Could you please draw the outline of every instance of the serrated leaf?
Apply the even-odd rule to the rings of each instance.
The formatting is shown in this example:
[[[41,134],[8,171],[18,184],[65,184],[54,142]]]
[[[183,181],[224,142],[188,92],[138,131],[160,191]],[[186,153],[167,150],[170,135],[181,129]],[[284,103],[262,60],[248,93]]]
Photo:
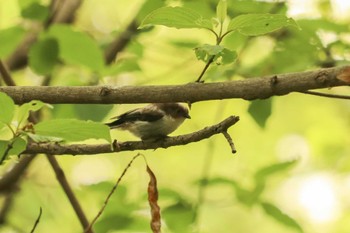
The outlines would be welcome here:
[[[5,124],[9,124],[12,120],[14,115],[15,107],[14,101],[6,94],[2,92],[0,92],[0,106],[1,112],[0,117],[0,121]]]
[[[265,127],[267,119],[268,119],[272,112],[272,100],[270,97],[269,99],[259,100],[253,100],[249,106],[248,111],[249,113],[258,125],[263,128]]]
[[[48,35],[57,39],[59,46],[59,54],[62,59],[66,62],[70,64],[77,65],[81,65],[89,68],[94,71],[99,71],[103,69],[104,65],[104,59],[103,54],[96,41],[93,40],[90,36],[85,33],[73,30],[72,26],[56,24],[50,27]]]
[[[148,14],[142,22],[140,26],[141,28],[146,26],[155,25],[161,25],[169,27],[174,27],[179,29],[184,28],[202,28],[211,29],[212,27],[210,20],[204,18],[197,12],[187,8],[179,7],[163,7],[155,10]]]
[[[15,50],[17,46],[22,40],[25,34],[25,30],[19,26],[15,26],[15,27],[8,28],[3,30],[0,30],[0,59],[7,57],[10,54]]]
[[[227,15],[227,1],[225,0],[220,0],[217,6],[216,11],[217,17],[220,22],[223,23]]]
[[[81,141],[94,138],[95,139],[104,139],[111,143],[109,127],[100,123],[89,121],[83,121],[72,119],[53,119],[55,120],[44,121],[34,125],[35,134],[60,138],[64,139],[66,141]]]
[[[30,111],[36,111],[40,110],[43,106],[48,105],[40,101],[36,100],[33,100],[28,103],[23,104],[18,108],[17,119],[17,120],[19,123],[20,124],[27,119],[28,119]]]
[[[57,40],[52,38],[45,38],[45,39],[37,41],[31,48],[29,52],[29,66],[37,73],[42,75],[46,75],[51,73],[54,67],[58,61],[59,49]]]
[[[271,203],[263,202],[261,205],[265,212],[267,214],[272,217],[279,222],[300,232],[303,232],[303,230],[301,226],[297,223],[298,222],[286,214],[282,212],[279,208],[272,204]]]
[[[222,46],[218,45],[213,45],[205,44],[199,47],[195,48],[195,53],[198,60],[203,60],[201,61],[208,62],[211,58],[211,57],[219,54],[224,49]]]
[[[250,36],[255,36],[265,34],[279,29],[286,26],[293,26],[298,28],[297,23],[293,19],[281,14],[246,14],[235,17],[231,20],[228,26],[228,31],[237,31],[242,34]]]
[[[22,9],[21,14],[23,17],[28,19],[42,21],[46,20],[49,15],[49,10],[47,6],[42,5],[37,2],[35,2]]]
[[[50,136],[41,135],[30,133],[25,133],[25,135],[26,135],[30,138],[35,142],[39,143],[48,142],[60,142],[64,141],[63,138],[56,137]]]
[[[231,63],[235,61],[238,55],[237,54],[235,51],[232,51],[226,48],[224,48],[222,52],[219,54],[221,58],[221,64],[225,65]]]
[[[290,168],[296,164],[297,160],[293,160],[291,161],[283,162],[270,165],[259,170],[255,173],[255,179],[258,181],[264,180],[267,177],[276,173],[278,173]]]
[[[237,55],[236,52],[230,50],[219,45],[211,45],[205,44],[201,46],[196,48],[195,49],[195,53],[198,60],[203,60],[201,61],[207,62],[214,57],[213,61],[219,64],[227,64],[232,62],[236,59]]]

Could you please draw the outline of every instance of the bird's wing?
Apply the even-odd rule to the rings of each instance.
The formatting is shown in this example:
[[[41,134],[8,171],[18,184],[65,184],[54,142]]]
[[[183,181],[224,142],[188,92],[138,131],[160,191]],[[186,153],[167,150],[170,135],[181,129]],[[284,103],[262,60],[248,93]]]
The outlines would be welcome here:
[[[107,124],[108,126],[113,127],[117,127],[122,124],[131,122],[140,121],[152,122],[160,119],[164,116],[164,112],[156,108],[139,108],[137,109],[131,110],[113,118],[117,118],[117,120]]]

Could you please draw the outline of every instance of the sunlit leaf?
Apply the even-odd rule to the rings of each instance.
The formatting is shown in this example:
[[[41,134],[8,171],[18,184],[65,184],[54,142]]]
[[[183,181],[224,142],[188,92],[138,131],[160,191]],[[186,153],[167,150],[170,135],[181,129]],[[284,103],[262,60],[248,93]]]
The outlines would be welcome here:
[[[236,59],[237,55],[236,52],[230,50],[219,45],[213,45],[205,44],[201,46],[196,48],[195,49],[195,53],[198,60],[201,60],[207,63],[209,60],[213,58],[213,61],[219,64],[227,64],[232,62]]]
[[[50,38],[46,38],[42,40],[40,40],[34,44],[31,48],[29,52],[29,66],[37,73],[42,75],[46,75],[51,73],[54,67],[58,61],[59,51],[58,44],[56,40],[57,39]]]
[[[0,92],[0,106],[1,112],[0,117],[0,121],[5,124],[9,124],[12,120],[13,116],[14,116],[15,106],[14,102],[11,97],[10,97],[6,94],[2,92]]]
[[[66,62],[70,64],[77,65],[82,65],[89,68],[94,71],[100,71],[104,66],[104,58],[102,52],[99,47],[96,41],[93,40],[88,34],[74,30],[71,26],[55,24],[56,25],[51,26],[48,34],[53,37],[57,39],[59,46],[59,53],[61,58]]]
[[[220,0],[217,6],[216,13],[218,20],[222,23],[223,23],[227,15],[227,1],[225,0]]]
[[[41,122],[35,125],[34,124],[35,133],[39,135],[58,137],[56,138],[62,138],[66,141],[80,141],[90,139],[104,139],[111,142],[109,127],[100,123],[93,122],[89,121],[83,121],[72,119],[55,119]]]
[[[267,214],[272,217],[279,222],[300,232],[303,232],[303,230],[301,226],[297,223],[298,222],[286,214],[282,212],[279,208],[272,204],[270,203],[264,202],[260,204],[266,213]]]
[[[272,112],[272,100],[270,97],[269,99],[259,100],[253,100],[250,104],[248,110],[249,113],[258,125],[263,128],[265,127],[267,119],[269,118]]]
[[[5,58],[9,55],[15,50],[17,46],[22,40],[25,34],[25,30],[21,27],[17,26],[9,28],[2,30],[0,30],[0,58]]]
[[[163,7],[155,10],[146,16],[142,23],[140,27],[143,27],[151,25],[161,25],[169,27],[182,28],[204,28],[211,29],[212,27],[210,20],[204,19],[200,14],[195,11],[191,9],[180,7]]]
[[[291,26],[298,27],[297,23],[293,19],[281,14],[245,14],[236,17],[231,20],[228,26],[228,31],[237,31],[244,35],[255,36],[265,34],[279,29],[286,26]]]
[[[146,0],[144,4],[142,6],[136,18],[140,21],[141,21],[151,12],[155,10],[164,6],[164,1],[160,0]]]
[[[23,104],[18,108],[17,119],[17,120],[19,123],[20,124],[25,121],[29,117],[29,113],[32,111],[37,111],[41,109],[42,107],[46,105],[46,106],[48,105],[40,101],[36,100],[33,100],[28,103]]]

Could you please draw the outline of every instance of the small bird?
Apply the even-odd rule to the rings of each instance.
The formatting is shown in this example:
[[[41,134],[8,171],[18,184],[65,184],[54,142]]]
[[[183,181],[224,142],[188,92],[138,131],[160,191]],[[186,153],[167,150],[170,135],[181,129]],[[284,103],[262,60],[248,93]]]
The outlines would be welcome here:
[[[142,108],[131,110],[111,119],[118,119],[114,121],[106,124],[112,129],[116,128],[129,131],[136,136],[143,140],[156,139],[164,138],[175,130],[183,123],[186,118],[190,119],[189,111],[186,107],[178,103],[153,103],[155,104],[150,104]]]

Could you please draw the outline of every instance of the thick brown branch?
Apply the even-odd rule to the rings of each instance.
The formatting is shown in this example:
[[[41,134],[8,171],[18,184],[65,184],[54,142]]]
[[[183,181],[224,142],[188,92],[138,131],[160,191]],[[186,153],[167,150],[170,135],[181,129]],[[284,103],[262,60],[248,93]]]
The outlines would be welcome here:
[[[108,153],[126,151],[142,150],[162,148],[167,148],[172,146],[185,145],[190,143],[199,141],[210,137],[216,134],[223,133],[230,127],[239,121],[239,117],[235,116],[231,116],[217,124],[203,129],[193,133],[172,137],[165,138],[164,140],[154,141],[139,141],[117,142],[113,142],[113,147],[109,144],[89,145],[85,144],[63,145],[52,143],[32,143],[28,144],[27,149],[24,153],[42,153],[55,155],[72,154],[70,155],[89,154]]]
[[[312,71],[275,75],[257,78],[251,78],[237,81],[210,83],[193,83],[182,85],[142,86],[125,86],[121,87],[105,86],[73,86],[67,87],[57,86],[46,87],[42,86],[0,87],[0,91],[4,92],[11,96],[18,105],[33,100],[40,100],[47,103],[57,104],[60,103],[101,104],[122,103],[141,103],[164,102],[195,102],[209,100],[240,98],[248,100],[267,98],[276,95],[285,95],[292,92],[300,92],[312,89],[325,88],[349,85],[349,82],[345,81],[344,76],[350,76],[350,66],[343,67],[323,69]]]

